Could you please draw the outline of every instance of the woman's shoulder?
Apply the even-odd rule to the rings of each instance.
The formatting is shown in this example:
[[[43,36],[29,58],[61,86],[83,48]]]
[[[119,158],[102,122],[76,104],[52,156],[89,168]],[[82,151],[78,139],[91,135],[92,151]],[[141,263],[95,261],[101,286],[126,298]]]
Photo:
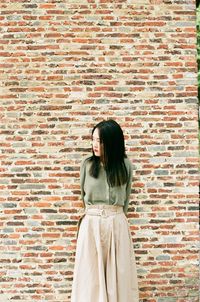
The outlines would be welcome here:
[[[127,157],[125,157],[124,160],[125,165],[128,167],[132,168],[132,164],[131,160]]]
[[[86,155],[88,156],[84,156],[81,162],[81,167],[82,167],[87,164],[90,160],[91,159],[91,155]]]

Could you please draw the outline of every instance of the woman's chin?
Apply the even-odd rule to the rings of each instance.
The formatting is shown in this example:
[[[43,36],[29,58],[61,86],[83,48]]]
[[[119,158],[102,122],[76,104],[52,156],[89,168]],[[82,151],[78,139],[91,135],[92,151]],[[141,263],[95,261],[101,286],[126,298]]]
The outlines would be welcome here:
[[[99,157],[101,155],[99,154],[101,153],[97,152],[94,151],[95,156]]]

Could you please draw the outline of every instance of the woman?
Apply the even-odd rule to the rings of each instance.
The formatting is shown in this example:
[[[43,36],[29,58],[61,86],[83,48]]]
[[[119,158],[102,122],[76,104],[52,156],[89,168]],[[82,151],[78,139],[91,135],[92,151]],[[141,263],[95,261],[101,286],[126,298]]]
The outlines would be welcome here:
[[[80,174],[82,199],[85,207],[85,213],[81,220],[78,234],[73,284],[72,289],[72,298],[71,302],[139,302],[138,294],[137,278],[134,254],[128,222],[126,217],[131,189],[132,175],[132,166],[130,161],[125,154],[124,136],[121,128],[118,123],[113,120],[99,122],[92,130],[92,156],[86,158],[82,161]]]

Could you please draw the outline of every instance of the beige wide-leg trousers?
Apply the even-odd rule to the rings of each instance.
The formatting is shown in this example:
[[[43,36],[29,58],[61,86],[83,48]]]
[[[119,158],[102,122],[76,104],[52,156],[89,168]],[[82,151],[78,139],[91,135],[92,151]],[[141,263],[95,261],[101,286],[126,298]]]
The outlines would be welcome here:
[[[71,302],[139,302],[138,291],[137,276],[134,252],[128,222],[122,207],[109,205],[90,205],[86,207],[85,214],[81,222],[78,235],[76,253],[72,291]]]

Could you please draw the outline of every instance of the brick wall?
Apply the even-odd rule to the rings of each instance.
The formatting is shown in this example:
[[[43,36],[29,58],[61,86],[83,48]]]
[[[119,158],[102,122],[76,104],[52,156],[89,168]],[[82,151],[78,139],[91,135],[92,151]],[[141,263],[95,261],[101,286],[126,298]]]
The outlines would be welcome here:
[[[197,84],[195,14],[195,0],[151,0],[133,1],[55,0],[50,1],[32,0],[1,0],[0,27],[0,67],[2,82],[0,106],[0,292],[0,300],[21,302],[36,301],[69,302],[76,244],[76,225],[81,207],[79,179],[79,165],[83,156],[90,153],[90,128],[104,118],[115,118],[125,131],[127,152],[134,165],[134,179],[129,210],[129,219],[137,262],[141,302],[198,302],[198,163]]]

